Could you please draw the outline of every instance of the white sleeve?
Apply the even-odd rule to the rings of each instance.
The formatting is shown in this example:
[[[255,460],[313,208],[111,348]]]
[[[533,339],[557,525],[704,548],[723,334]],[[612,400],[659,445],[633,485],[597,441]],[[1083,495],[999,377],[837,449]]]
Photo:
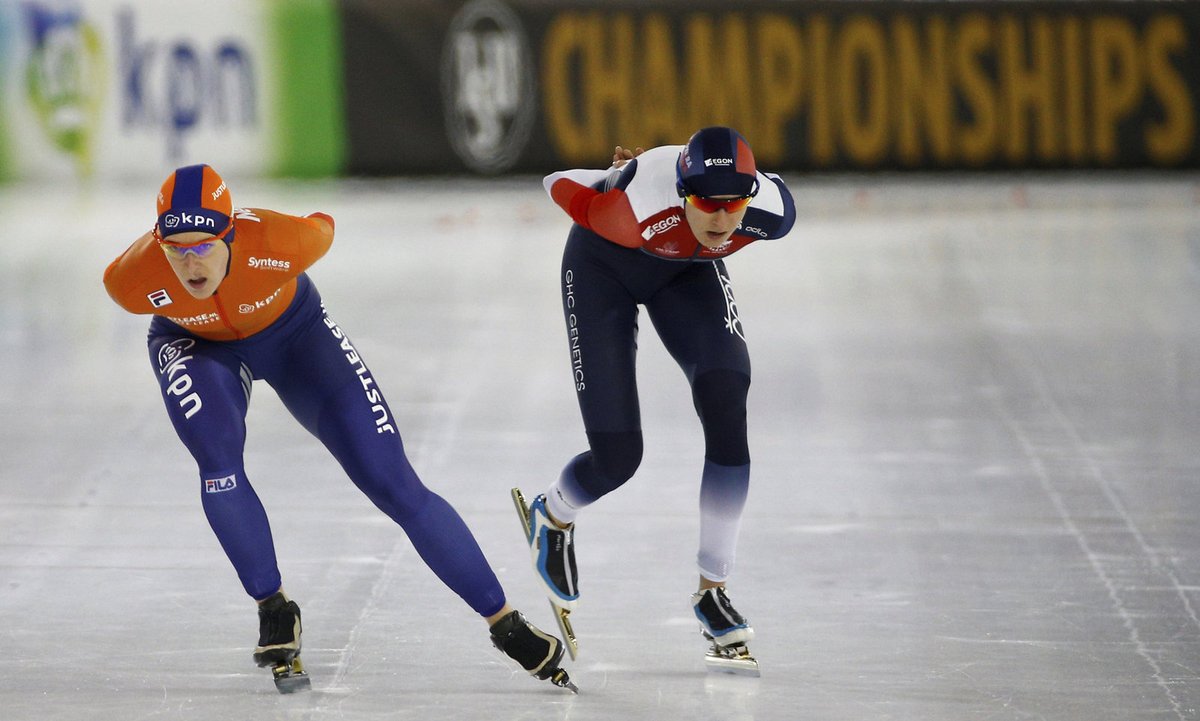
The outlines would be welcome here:
[[[754,198],[751,205],[756,208],[781,217],[786,214],[785,205],[781,192],[775,181],[780,178],[777,174],[760,171],[757,173],[758,179],[758,193]]]
[[[605,179],[609,173],[609,169],[600,170],[594,169],[572,169],[553,173],[544,177],[543,186],[547,194],[551,194],[551,189],[555,182],[565,178],[584,186],[591,186]]]

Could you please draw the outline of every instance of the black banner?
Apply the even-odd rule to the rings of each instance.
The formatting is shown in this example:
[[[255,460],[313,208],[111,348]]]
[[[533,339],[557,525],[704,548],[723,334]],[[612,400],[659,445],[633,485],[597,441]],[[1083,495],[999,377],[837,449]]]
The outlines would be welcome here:
[[[755,3],[628,4],[481,0],[446,2],[344,1],[342,7],[351,173],[546,171],[608,164],[613,146],[682,143],[697,127],[730,124],[747,136],[763,166],[781,170],[956,169],[1198,167],[1197,116],[1200,109],[1200,2],[851,2]]]

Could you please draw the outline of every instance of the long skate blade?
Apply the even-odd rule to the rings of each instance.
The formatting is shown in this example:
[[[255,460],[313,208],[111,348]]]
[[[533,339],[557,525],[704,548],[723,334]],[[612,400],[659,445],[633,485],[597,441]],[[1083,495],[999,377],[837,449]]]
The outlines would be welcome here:
[[[280,694],[289,694],[302,691],[311,690],[311,681],[299,658],[294,658],[290,664],[285,662],[275,665],[272,669],[275,685]]]
[[[527,540],[531,533],[531,521],[529,508],[519,488],[511,488],[511,496],[523,526]]]
[[[722,648],[713,646],[708,651],[704,660],[709,671],[754,677],[761,677],[758,661],[750,654],[745,646]]]
[[[551,600],[550,604],[570,657],[573,662],[577,659],[578,649],[578,643],[569,618],[571,612],[556,606]]]
[[[570,657],[572,661],[577,660],[578,648],[578,643],[569,619],[570,611],[562,609],[551,600],[550,605]],[[519,488],[512,488],[510,494],[522,524],[527,542],[531,535],[532,523],[529,507]]]

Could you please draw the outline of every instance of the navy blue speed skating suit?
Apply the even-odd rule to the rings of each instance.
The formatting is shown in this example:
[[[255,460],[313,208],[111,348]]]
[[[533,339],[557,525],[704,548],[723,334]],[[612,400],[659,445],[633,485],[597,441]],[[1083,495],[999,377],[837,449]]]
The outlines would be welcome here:
[[[758,189],[737,228],[722,245],[710,249],[700,242],[687,220],[679,168],[686,146],[661,146],[646,151],[620,168],[567,170],[546,176],[543,184],[552,198],[573,220],[563,255],[560,280],[573,380],[590,448],[571,460],[546,496],[549,509],[560,522],[572,521],[576,512],[629,480],[642,460],[643,441],[635,372],[639,310],[643,305],[658,335],[687,378],[705,438],[705,461],[701,484],[701,541],[698,559],[702,575],[715,581],[725,580],[732,566],[738,526],[748,490],[750,458],[747,439],[746,400],[752,372],[742,324],[723,258],[756,241],[779,238],[791,231],[796,209],[789,190],[777,175],[756,171],[751,155],[746,171]]]

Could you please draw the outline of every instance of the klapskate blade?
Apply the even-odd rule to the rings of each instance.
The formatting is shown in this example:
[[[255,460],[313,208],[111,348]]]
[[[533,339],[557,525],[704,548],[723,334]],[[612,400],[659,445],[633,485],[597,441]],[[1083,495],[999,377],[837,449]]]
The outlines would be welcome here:
[[[710,672],[718,672],[753,677],[761,677],[757,660],[750,656],[731,657],[720,655],[710,651],[706,656],[705,661],[707,667]]]
[[[311,689],[311,681],[298,658],[287,664],[280,664],[272,669],[276,689],[282,694],[290,694]]]
[[[529,538],[531,531],[531,522],[529,509],[519,488],[511,488],[511,496],[523,526],[526,538]]]
[[[573,662],[577,659],[578,649],[578,643],[569,618],[570,612],[556,606],[551,600],[550,605],[568,651],[570,657]]]

